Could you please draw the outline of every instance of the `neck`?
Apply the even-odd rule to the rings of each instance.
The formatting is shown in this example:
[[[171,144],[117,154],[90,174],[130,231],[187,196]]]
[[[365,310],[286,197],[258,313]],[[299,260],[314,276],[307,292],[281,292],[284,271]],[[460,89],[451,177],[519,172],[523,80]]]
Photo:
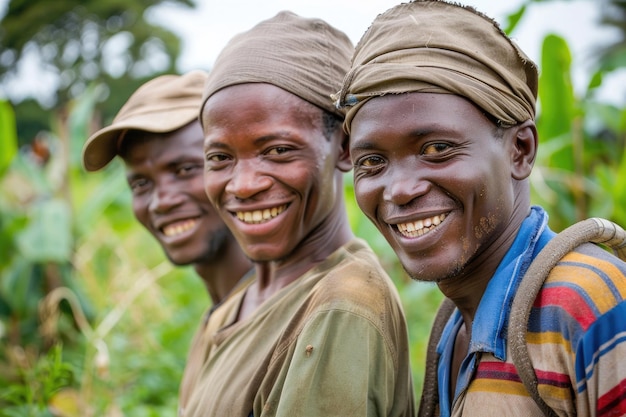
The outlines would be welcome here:
[[[233,237],[226,246],[224,253],[220,254],[217,260],[213,260],[205,263],[197,263],[193,265],[196,272],[201,278],[205,286],[214,305],[224,300],[224,299],[237,284],[246,272],[252,267],[252,263],[243,253],[236,242]]]

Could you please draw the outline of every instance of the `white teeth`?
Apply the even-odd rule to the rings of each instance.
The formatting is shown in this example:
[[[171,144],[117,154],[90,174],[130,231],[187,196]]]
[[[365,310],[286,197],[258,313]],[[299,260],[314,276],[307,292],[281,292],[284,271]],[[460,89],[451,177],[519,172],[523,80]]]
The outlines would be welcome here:
[[[193,219],[183,221],[168,225],[163,228],[164,235],[168,236],[172,236],[180,234],[185,232],[191,229],[196,225],[197,221]]]
[[[279,215],[286,209],[287,205],[281,205],[283,206],[274,207],[270,209],[258,210],[253,211],[249,212],[235,212],[238,219],[246,223],[257,224],[265,222]]]
[[[430,218],[422,219],[418,220],[414,222],[398,224],[397,227],[399,231],[403,236],[410,237],[416,237],[421,236],[427,233],[432,230],[444,220],[446,216],[445,214],[441,214]]]

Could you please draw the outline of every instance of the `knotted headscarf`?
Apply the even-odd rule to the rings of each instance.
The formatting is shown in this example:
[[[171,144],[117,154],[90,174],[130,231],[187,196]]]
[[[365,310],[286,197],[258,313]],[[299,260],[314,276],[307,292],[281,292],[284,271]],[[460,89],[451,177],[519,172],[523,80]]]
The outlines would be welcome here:
[[[289,11],[284,11],[271,18],[261,22],[249,30],[233,37],[220,53],[214,64],[205,87],[202,102],[202,108],[211,95],[228,86],[247,83],[269,83],[285,90],[319,107],[337,115],[343,120],[345,110],[335,107],[330,96],[339,89],[344,75],[349,69],[353,46],[347,35],[320,19],[301,17]]]
[[[499,27],[497,23],[472,8],[435,0],[418,0],[396,6],[377,17],[357,45],[350,70],[344,79],[341,89],[334,97],[337,107],[348,108],[344,127],[349,133],[351,121],[362,104],[372,97],[409,92],[449,93],[465,97],[499,121],[500,125],[509,126],[528,120],[534,120],[538,79],[537,66],[509,38]]]

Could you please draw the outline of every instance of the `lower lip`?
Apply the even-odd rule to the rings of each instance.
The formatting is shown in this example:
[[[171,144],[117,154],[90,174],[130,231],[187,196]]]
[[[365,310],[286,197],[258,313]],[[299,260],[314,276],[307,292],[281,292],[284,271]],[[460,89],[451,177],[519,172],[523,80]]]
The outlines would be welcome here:
[[[286,208],[284,211],[279,214],[275,217],[260,223],[247,223],[239,219],[235,216],[232,217],[234,222],[234,226],[241,231],[241,233],[248,235],[261,235],[268,234],[274,231],[277,227],[277,221],[279,226],[282,222],[282,218],[286,212]]]

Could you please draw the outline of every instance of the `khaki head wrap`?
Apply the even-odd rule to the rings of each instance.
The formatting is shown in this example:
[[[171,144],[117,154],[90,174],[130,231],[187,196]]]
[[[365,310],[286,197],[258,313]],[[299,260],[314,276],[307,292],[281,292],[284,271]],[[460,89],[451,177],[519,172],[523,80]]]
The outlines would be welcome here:
[[[183,127],[197,119],[203,88],[208,73],[200,70],[194,70],[182,75],[163,75],[155,78],[145,83],[136,90],[118,112],[111,125],[97,131],[86,142],[83,149],[83,165],[87,171],[96,171],[107,165],[118,153],[120,149],[120,145],[128,130],[138,130],[154,133],[168,133]]]
[[[348,107],[344,128],[349,132],[351,121],[361,105],[372,97],[409,92],[449,93],[465,97],[499,121],[502,126],[510,126],[529,120],[534,120],[537,91],[537,67],[499,28],[496,22],[470,8],[436,0],[418,1],[398,5],[377,17],[357,45],[352,62],[352,68],[346,76],[341,89],[334,97],[337,107]]]
[[[268,83],[283,89],[344,119],[344,110],[335,107],[330,96],[339,89],[344,75],[349,69],[353,46],[347,35],[319,19],[301,17],[291,12],[283,11],[273,17],[258,24],[251,29],[232,38],[219,55],[211,71],[203,94],[202,108],[211,95],[228,86],[247,83]]]

